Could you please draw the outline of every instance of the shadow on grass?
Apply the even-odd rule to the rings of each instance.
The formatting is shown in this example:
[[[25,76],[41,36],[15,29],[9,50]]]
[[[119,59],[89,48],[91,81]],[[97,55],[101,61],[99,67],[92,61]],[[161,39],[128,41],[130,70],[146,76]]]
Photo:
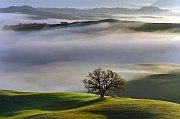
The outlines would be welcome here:
[[[44,106],[36,108],[37,109],[47,111],[56,111],[65,110],[77,108],[89,105],[96,103],[100,101],[99,99],[93,99],[95,100],[85,101],[81,102],[83,101],[64,101],[54,102],[46,106]]]
[[[96,103],[100,101],[98,98],[98,97],[88,101],[84,100],[76,99],[78,97],[74,96],[67,96],[66,98],[62,98],[65,96],[63,94],[57,95],[60,97],[58,97],[53,94],[52,95],[46,94],[35,94],[31,95],[22,95],[12,96],[0,95],[0,116],[7,116],[7,117],[16,115],[18,111],[29,110],[33,110],[52,111],[58,111],[72,109],[81,107],[89,105]],[[82,95],[82,98],[89,98],[85,96],[83,97]]]
[[[152,113],[146,112],[148,111],[133,110],[121,110],[113,111],[108,110],[104,111],[87,111],[95,114],[99,114],[103,115],[108,119],[156,119],[154,118],[158,115]]]
[[[32,110],[51,111],[57,111],[73,109],[82,107],[98,103],[98,102],[106,100],[106,98],[102,99],[94,98],[89,99],[89,101],[82,99],[88,99],[88,97],[86,96],[81,96],[79,99],[79,96],[75,96],[71,95],[71,96],[63,94],[57,94],[59,95],[53,94],[52,95],[46,94],[35,94],[31,95],[24,95],[12,96],[8,96],[0,95],[0,116],[6,117],[8,118],[17,115],[18,111],[20,111],[27,110],[25,111]],[[112,107],[103,108],[99,107],[98,109],[83,110],[83,112],[98,114],[103,115],[107,117],[107,119],[154,119],[155,115],[147,111],[141,110],[137,110],[129,109],[128,107],[125,109],[121,108],[117,108],[113,106],[111,110],[110,108]],[[24,118],[25,119],[31,119],[36,117],[40,117],[47,114],[38,114]]]
[[[159,115],[157,115],[153,113],[147,112],[149,111],[137,110],[128,110],[128,108],[126,109],[119,109],[115,110],[117,109],[112,110],[107,108],[108,109],[103,110],[103,108],[98,108],[94,110],[89,109],[91,110],[85,111],[87,110],[82,110],[82,113],[84,113],[84,112],[89,114],[89,113],[97,115],[102,115],[106,117],[106,119],[154,119]],[[36,114],[38,115],[29,116],[22,119],[46,119],[46,114]],[[79,113],[76,113],[72,112],[77,119]],[[98,101],[102,101],[100,100],[94,100],[95,102]],[[67,115],[68,117],[70,113],[67,113]],[[74,118],[70,116],[71,119],[72,119]],[[48,116],[47,119],[49,118]],[[57,117],[60,118],[62,117]],[[65,118],[64,116],[63,119]],[[55,116],[54,118],[56,118]],[[91,105],[91,102],[90,103]]]

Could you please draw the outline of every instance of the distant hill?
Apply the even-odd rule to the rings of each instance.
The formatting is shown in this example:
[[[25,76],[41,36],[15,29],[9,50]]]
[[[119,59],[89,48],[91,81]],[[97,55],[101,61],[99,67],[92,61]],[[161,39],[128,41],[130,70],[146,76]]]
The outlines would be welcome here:
[[[20,13],[25,14],[34,15],[34,16],[30,18],[42,19],[49,18],[68,19],[88,19],[105,18],[112,18],[112,16],[110,15],[117,14],[132,14],[149,13],[153,13],[164,12],[168,12],[157,7],[148,6],[140,8],[141,9],[137,9],[119,8],[121,7],[113,8],[102,8],[84,9],[66,8],[34,8],[30,6],[10,6],[12,7],[2,8],[0,9],[0,13]]]
[[[58,29],[68,27],[81,27],[91,25],[99,24],[104,23],[108,23],[109,25],[108,30],[118,30],[123,29],[130,30],[136,32],[167,32],[176,33],[180,33],[180,24],[176,23],[147,23],[132,21],[122,21],[114,19],[104,19],[102,20],[90,20],[79,22],[74,22],[70,23],[66,22],[58,24],[54,24],[40,23],[28,23],[26,24],[20,23],[16,25],[6,25],[2,28],[5,30],[23,31],[45,30],[50,29]],[[104,29],[102,30],[106,30],[108,29]],[[91,32],[96,32],[94,31],[93,31]],[[123,26],[125,27],[122,27]]]
[[[77,17],[61,13],[52,12],[48,11],[44,11],[36,8],[34,8],[30,6],[10,6],[12,7],[2,8],[0,9],[0,13],[23,13],[21,14],[35,15],[30,17],[36,19],[40,19],[53,18],[62,19],[80,19]]]
[[[17,25],[5,25],[3,28],[3,30],[7,30],[22,31],[35,31],[40,30],[55,29],[55,28],[58,29],[68,27],[81,27],[85,26],[98,24],[103,23],[113,23],[111,24],[115,23],[122,22],[124,21],[120,21],[113,19],[106,19],[102,20],[94,21],[90,21],[74,22],[70,23],[66,22],[62,22],[59,24],[55,24],[39,23],[28,23],[26,24],[20,23]]]
[[[152,75],[139,79],[127,82],[125,94],[126,96],[136,98],[154,99],[169,101],[173,102],[180,103],[180,73],[177,72],[177,73],[158,74]]]
[[[138,12],[151,13],[152,13],[155,12],[153,13],[160,12],[165,12],[167,10],[163,10],[157,7],[151,6],[146,6],[144,7],[140,7],[142,8],[135,10]]]
[[[139,26],[133,27],[130,28],[136,31],[151,32],[155,32],[166,31],[178,33],[180,32],[180,24],[176,23],[146,23],[144,24]]]
[[[95,95],[91,94],[79,93],[70,93],[66,92],[62,93],[30,93],[26,92],[4,91],[0,91],[0,119],[179,119],[180,115],[180,105],[175,103],[160,101],[140,99],[122,98],[115,98],[105,97],[104,99],[100,99]]]
[[[166,8],[171,7],[179,7],[180,9],[180,1],[178,0],[158,0],[152,4],[153,6],[162,7],[168,7]]]

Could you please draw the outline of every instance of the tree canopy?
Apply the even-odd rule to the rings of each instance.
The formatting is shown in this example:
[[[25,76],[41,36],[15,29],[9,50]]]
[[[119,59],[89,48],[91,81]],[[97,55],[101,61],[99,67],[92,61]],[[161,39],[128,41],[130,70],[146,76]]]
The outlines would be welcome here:
[[[112,91],[116,93],[122,93],[120,92],[124,91],[125,87],[125,80],[121,78],[121,76],[115,72],[114,72],[110,70],[104,70],[100,68],[95,69],[93,72],[88,73],[87,79],[84,79],[83,82],[85,86],[85,88],[87,88],[89,93],[95,93],[101,96],[100,97],[100,98],[104,97],[107,91]]]

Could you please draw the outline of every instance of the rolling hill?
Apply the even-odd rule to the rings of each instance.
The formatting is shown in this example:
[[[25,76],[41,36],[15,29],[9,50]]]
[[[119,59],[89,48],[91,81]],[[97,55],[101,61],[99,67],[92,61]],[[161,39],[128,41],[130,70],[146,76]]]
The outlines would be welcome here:
[[[52,12],[40,10],[32,7],[30,6],[26,6],[26,5],[24,6],[11,6],[6,8],[2,8],[0,9],[0,13],[18,13],[32,15],[28,17],[31,17],[29,18],[36,19],[43,19],[50,18],[65,19],[80,19],[77,17],[61,13]]]
[[[177,33],[180,32],[180,24],[174,23],[146,23],[144,24],[139,26],[133,27],[131,27],[132,29],[136,31],[151,32],[156,32],[163,31],[168,32],[166,31],[171,32],[173,33],[173,32]]]
[[[102,20],[91,20],[78,22],[74,22],[70,23],[66,22],[65,24],[56,24],[38,23],[30,23],[26,24],[20,23],[17,25],[5,25],[3,28],[3,30],[7,30],[22,31],[35,31],[42,30],[55,29],[59,29],[67,27],[81,27],[83,28],[85,26],[96,25],[104,23],[108,23],[109,25],[109,27],[105,29],[101,29],[104,30],[111,30],[115,31],[120,30],[122,29],[127,30],[138,32],[162,32],[179,33],[180,31],[180,24],[176,23],[147,23],[132,21],[122,21],[114,19],[104,19]]]
[[[180,119],[180,105],[175,103],[159,101],[151,100],[140,99],[122,98],[113,98],[107,97],[103,99],[99,99],[96,95],[91,94],[79,93],[34,93],[7,91],[0,91],[0,119],[81,119],[120,119],[159,119]]]
[[[91,19],[89,20],[102,18],[113,18],[112,15],[117,14],[134,14],[151,13],[149,14],[155,13],[168,12],[165,10],[159,9],[158,7],[146,6],[139,9],[119,8],[121,7],[113,8],[101,8],[85,9],[67,8],[36,8],[29,6],[26,5],[22,6],[12,6],[5,8],[0,8],[0,13],[18,13],[31,15],[30,18],[37,19],[55,18],[60,19],[67,19],[71,20],[84,19]]]
[[[170,73],[158,74],[147,76],[146,77],[131,81],[127,82],[126,91],[125,90],[125,95],[129,97],[138,98],[155,99],[169,101],[173,102],[180,103],[180,73],[176,72],[178,73]]]

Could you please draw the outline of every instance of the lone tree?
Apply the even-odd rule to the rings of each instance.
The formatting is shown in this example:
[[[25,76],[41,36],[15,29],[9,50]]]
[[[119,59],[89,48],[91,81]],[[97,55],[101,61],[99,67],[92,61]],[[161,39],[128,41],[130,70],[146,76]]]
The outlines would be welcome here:
[[[99,97],[102,98],[105,96],[105,95],[107,91],[112,91],[116,93],[121,93],[125,88],[125,83],[124,79],[123,79],[116,73],[110,70],[106,70],[106,71],[100,68],[97,69],[96,69],[91,73],[89,73],[87,77],[89,78],[83,80],[84,85],[85,83],[85,88],[89,89],[88,90],[88,93],[95,93],[101,96]]]

